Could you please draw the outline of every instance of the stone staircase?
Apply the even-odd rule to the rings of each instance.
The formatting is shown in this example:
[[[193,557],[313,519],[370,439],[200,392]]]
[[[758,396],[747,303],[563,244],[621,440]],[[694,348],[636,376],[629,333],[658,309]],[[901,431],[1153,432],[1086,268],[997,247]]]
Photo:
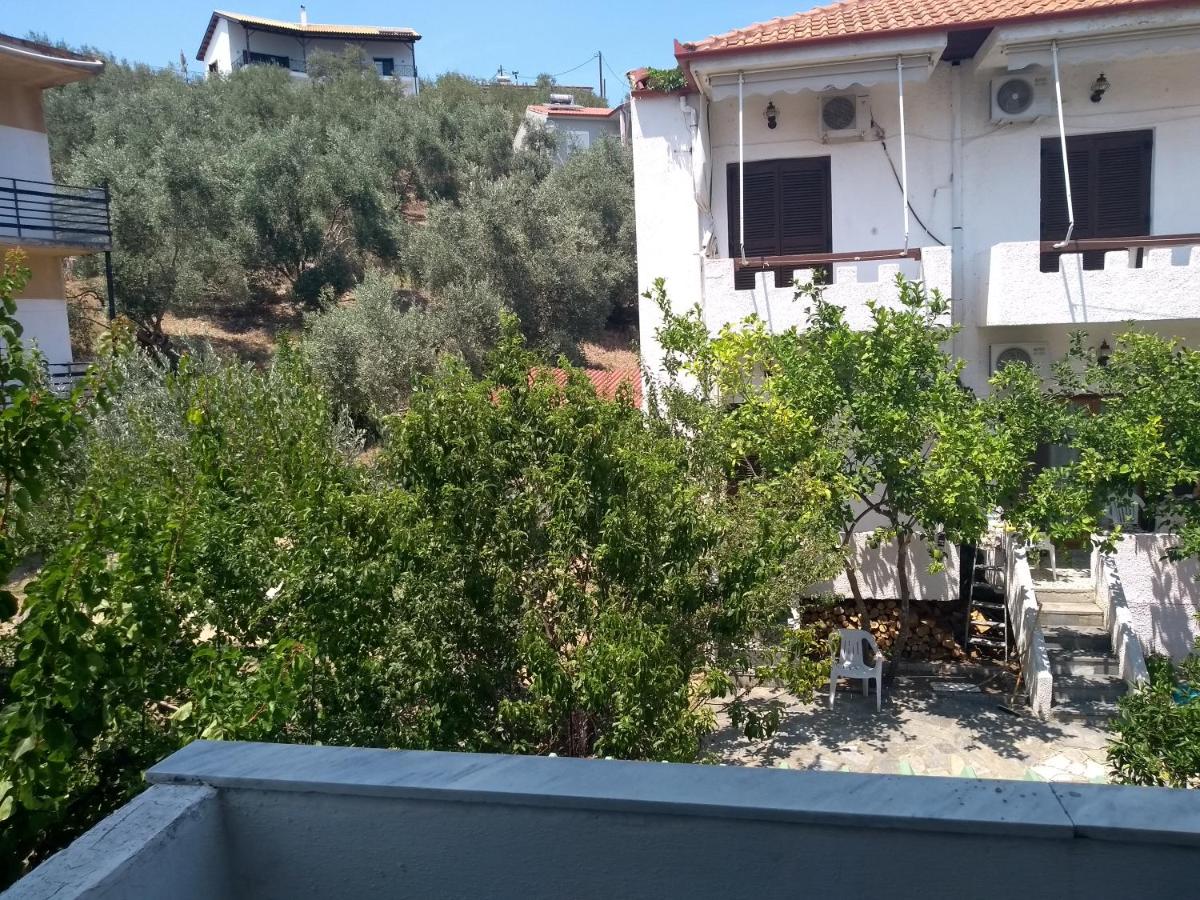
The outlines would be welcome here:
[[[1105,627],[1103,612],[1095,601],[1094,587],[1090,585],[1057,586],[1052,583],[1041,583],[1036,587],[1039,604],[1039,622],[1045,638],[1053,680],[1053,705],[1050,718],[1064,722],[1084,722],[1103,726],[1117,711],[1117,700],[1125,693],[1126,684],[1119,674],[1119,662],[1111,646],[1109,634]]]

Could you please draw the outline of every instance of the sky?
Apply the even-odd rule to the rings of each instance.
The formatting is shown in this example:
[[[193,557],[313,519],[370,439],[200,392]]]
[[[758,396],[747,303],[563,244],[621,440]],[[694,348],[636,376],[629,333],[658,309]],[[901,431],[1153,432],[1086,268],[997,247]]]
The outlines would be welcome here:
[[[543,71],[558,75],[561,84],[598,86],[596,51],[603,52],[610,95],[621,96],[625,87],[618,77],[642,65],[673,66],[673,39],[692,40],[811,7],[814,0],[743,0],[737,4],[715,0],[612,0],[594,4],[508,0],[434,0],[423,3],[388,2],[384,0],[307,0],[310,22],[408,26],[424,35],[417,45],[417,66],[425,77],[452,70],[479,77],[491,77],[499,66],[519,72],[522,81]],[[194,70],[201,68],[194,58],[215,0],[0,0],[0,32],[22,37],[34,31],[75,46],[92,45],[129,60],[159,66],[178,65],[181,49]],[[292,21],[299,20],[299,0],[217,0],[224,9]]]

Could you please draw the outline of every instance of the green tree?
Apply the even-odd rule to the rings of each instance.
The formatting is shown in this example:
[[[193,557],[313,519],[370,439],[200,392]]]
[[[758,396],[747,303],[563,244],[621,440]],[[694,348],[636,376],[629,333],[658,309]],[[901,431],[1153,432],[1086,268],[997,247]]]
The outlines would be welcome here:
[[[667,323],[659,336],[676,379],[667,410],[693,418],[684,427],[713,434],[731,469],[747,470],[764,484],[800,471],[828,486],[827,514],[841,536],[842,564],[863,622],[869,621],[858,575],[853,533],[872,521],[871,546],[893,545],[902,623],[891,654],[895,666],[904,650],[909,621],[913,543],[924,542],[937,566],[942,565],[944,544],[974,541],[986,530],[988,511],[1015,493],[1027,474],[1041,419],[1026,420],[1015,414],[1019,408],[1039,408],[1041,395],[1032,372],[1015,369],[997,378],[992,396],[982,401],[960,384],[961,362],[944,352],[954,332],[946,299],[900,277],[897,304],[869,303],[870,325],[859,332],[850,327],[842,309],[827,301],[818,286],[799,287],[796,298],[810,303],[805,327],[773,333],[755,316],[711,339],[698,309],[683,316],[673,315],[661,284],[655,295]],[[678,398],[684,386],[681,375],[689,375],[695,385]],[[702,402],[687,401],[690,392]]]

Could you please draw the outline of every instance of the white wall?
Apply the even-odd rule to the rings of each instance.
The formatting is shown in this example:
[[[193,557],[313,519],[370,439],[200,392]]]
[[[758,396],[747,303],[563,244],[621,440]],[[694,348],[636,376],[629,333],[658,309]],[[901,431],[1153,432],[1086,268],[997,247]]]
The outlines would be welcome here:
[[[561,160],[565,160],[573,152],[587,149],[607,136],[619,140],[620,136],[620,119],[616,114],[608,119],[587,119],[579,117],[562,116],[558,117],[551,116],[546,120],[549,129],[557,134],[560,140],[558,155]]]
[[[697,140],[696,97],[687,98],[684,107],[676,96],[635,98],[632,107],[632,148],[635,177],[635,209],[639,295],[651,289],[656,279],[663,278],[674,310],[683,310],[702,302],[701,237],[700,213],[695,198],[692,163],[693,141]],[[662,351],[655,335],[663,320],[655,304],[643,299],[638,305],[642,360],[660,360]]]
[[[13,178],[47,182],[52,180],[48,140],[46,133],[22,128],[0,125],[0,178]]]
[[[52,299],[22,299],[17,302],[16,317],[24,329],[22,340],[28,345],[36,345],[48,363],[62,363],[71,361],[72,357],[66,305],[62,298]]]
[[[956,545],[947,545],[945,549],[945,565],[941,572],[929,573],[931,557],[925,543],[915,543],[911,546],[907,568],[914,601],[944,601],[957,599],[959,595],[959,553]],[[898,599],[900,595],[896,563],[897,549],[894,541],[874,550],[868,546],[870,535],[864,532],[856,534],[855,557],[859,583],[864,598]],[[845,597],[853,596],[848,577],[843,572],[831,580],[820,583],[812,588],[813,595],[833,593]]]
[[[1191,652],[1200,629],[1195,617],[1200,611],[1200,562],[1192,559],[1177,563],[1162,559],[1167,549],[1178,542],[1172,534],[1127,534],[1118,545],[1114,558],[1116,575],[1132,618],[1133,628],[1147,654],[1164,654],[1180,661]]]

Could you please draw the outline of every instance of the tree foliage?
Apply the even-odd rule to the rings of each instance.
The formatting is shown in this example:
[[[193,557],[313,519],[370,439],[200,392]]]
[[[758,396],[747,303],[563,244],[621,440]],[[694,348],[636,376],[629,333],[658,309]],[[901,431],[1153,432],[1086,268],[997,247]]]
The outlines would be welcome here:
[[[806,326],[774,333],[756,316],[711,338],[699,310],[675,316],[660,284],[655,293],[666,323],[659,334],[673,377],[666,406],[671,414],[685,416],[686,428],[714,434],[729,467],[747,470],[764,486],[801,472],[828,486],[827,515],[839,534],[843,565],[864,622],[868,619],[860,587],[853,538],[856,531],[870,530],[872,546],[896,545],[896,577],[903,614],[892,661],[902,654],[912,593],[910,547],[918,540],[928,547],[936,566],[941,564],[944,543],[974,541],[986,530],[988,512],[1019,488],[1038,438],[1039,419],[1027,420],[1013,414],[1020,408],[1039,406],[1041,395],[1033,373],[1016,369],[997,378],[993,395],[981,401],[958,380],[963,364],[944,351],[955,329],[948,323],[948,302],[936,292],[898,276],[896,304],[868,303],[871,324],[864,330],[852,329],[842,309],[827,301],[819,285],[798,287],[797,300],[809,302]]]
[[[1116,780],[1126,784],[1183,788],[1200,788],[1200,690],[1200,655],[1194,654],[1178,667],[1162,656],[1148,659],[1149,680],[1120,699],[1118,715],[1110,727],[1116,736],[1109,742],[1107,755]]]
[[[16,634],[17,658],[0,723],[0,800],[11,865],[56,846],[137,791],[143,768],[196,736],[418,748],[692,759],[722,703],[745,730],[762,735],[779,714],[748,711],[733,675],[754,665],[804,691],[823,677],[825,650],[808,632],[786,632],[791,578],[822,578],[831,558],[803,511],[818,486],[798,478],[785,517],[775,496],[749,491],[728,497],[720,483],[697,477],[689,447],[627,402],[600,400],[585,375],[568,367],[565,385],[546,373],[509,318],[501,343],[477,378],[459,356],[448,355],[417,381],[404,415],[391,420],[381,458],[362,456],[360,436],[340,415],[300,353],[286,346],[267,371],[186,355],[174,371],[141,356],[126,361],[112,406],[88,429],[71,519],[28,592]]]
[[[438,272],[424,283],[439,292],[487,278],[497,302],[518,312],[529,336],[542,345],[546,328],[563,350],[601,326],[614,305],[632,300],[632,171],[624,155],[598,150],[572,169],[577,185],[552,175],[549,147],[513,150],[513,138],[526,103],[544,101],[552,88],[497,88],[451,74],[423,86],[419,96],[405,96],[397,82],[379,78],[357,53],[313,55],[310,79],[295,79],[277,66],[249,66],[230,76],[189,83],[176,73],[129,66],[111,59],[102,76],[46,92],[46,113],[56,176],[67,183],[110,185],[117,298],[148,346],[163,347],[165,314],[236,303],[283,289],[312,306],[325,286],[344,293],[372,266],[417,276]],[[434,241],[422,240],[425,210],[444,233]],[[449,254],[433,264],[418,257],[445,245]],[[450,231],[462,225],[480,245],[466,244]],[[519,208],[527,193],[538,196],[536,205]]]

